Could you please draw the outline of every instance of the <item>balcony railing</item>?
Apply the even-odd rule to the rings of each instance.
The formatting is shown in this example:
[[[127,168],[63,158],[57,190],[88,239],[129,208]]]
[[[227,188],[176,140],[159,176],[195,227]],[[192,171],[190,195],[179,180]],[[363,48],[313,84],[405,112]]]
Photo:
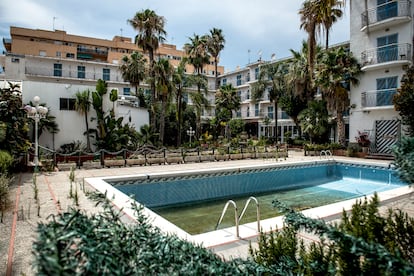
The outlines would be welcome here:
[[[411,7],[411,1],[393,1],[378,6],[372,9],[367,10],[361,14],[362,19],[361,22],[362,26],[360,27],[363,28],[376,23],[390,18],[397,17],[410,17]]]
[[[104,79],[104,75],[103,72],[94,72],[92,71],[78,72],[78,70],[68,70],[64,69],[60,70],[56,70],[52,68],[41,67],[35,66],[26,66],[25,71],[27,75],[42,77],[66,78],[82,80],[91,80],[95,81],[99,79]],[[109,80],[107,79],[105,80],[109,81],[124,82],[120,74],[113,72],[111,72],[109,76]]]
[[[383,46],[376,48],[366,50],[362,52],[361,57],[361,61],[363,66],[376,64],[394,61],[410,61],[412,53],[411,52],[411,45],[407,43],[401,44],[392,44]]]
[[[372,107],[380,107],[393,106],[393,97],[396,93],[397,91],[396,87],[391,89],[387,89],[371,91],[367,91],[362,93],[361,104],[363,108]]]

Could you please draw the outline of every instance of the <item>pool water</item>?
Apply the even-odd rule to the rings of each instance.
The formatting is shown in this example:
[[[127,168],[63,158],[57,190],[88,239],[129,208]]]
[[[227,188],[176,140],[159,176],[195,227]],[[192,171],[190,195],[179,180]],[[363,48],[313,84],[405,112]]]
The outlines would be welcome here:
[[[260,209],[260,218],[265,219],[277,216],[282,214],[277,209],[273,207],[272,201],[276,199],[296,210],[302,210],[312,208],[371,194],[375,192],[379,192],[400,187],[400,185],[394,185],[381,182],[366,181],[350,178],[343,179],[319,185],[279,191],[255,196],[259,203]],[[181,206],[152,208],[152,210],[190,234],[194,235],[215,230],[217,224],[227,200],[234,200],[238,209],[238,215],[240,215],[249,197],[230,198],[194,204],[188,204]],[[218,229],[235,226],[234,208],[233,205],[229,205],[226,213]],[[243,224],[256,221],[256,204],[252,199],[240,223]]]

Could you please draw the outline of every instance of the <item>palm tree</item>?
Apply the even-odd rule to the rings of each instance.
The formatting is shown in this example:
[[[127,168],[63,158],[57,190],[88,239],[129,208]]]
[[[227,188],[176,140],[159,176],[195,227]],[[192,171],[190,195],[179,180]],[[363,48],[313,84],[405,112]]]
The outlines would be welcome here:
[[[345,1],[333,0],[319,0],[320,16],[322,25],[323,25],[325,32],[325,49],[327,50],[329,46],[329,33],[332,26],[338,19],[342,17],[343,13],[344,12],[340,9],[345,6]]]
[[[177,131],[177,135],[176,139],[177,143],[177,146],[181,146],[181,131],[183,118],[182,113],[183,94],[185,90],[185,88],[188,84],[187,81],[187,77],[185,71],[185,66],[187,61],[186,59],[182,59],[179,65],[175,70],[173,76],[173,82],[176,99],[175,101],[177,106],[176,109]]]
[[[194,105],[196,112],[196,135],[194,136],[198,137],[201,133],[201,116],[203,108],[208,108],[209,106],[209,102],[205,95],[206,95],[207,91],[207,78],[203,75],[190,75],[188,78],[188,82],[189,86],[196,85],[199,91],[195,92],[189,93],[193,106]]]
[[[312,143],[316,140],[320,138],[327,132],[328,120],[328,113],[326,108],[326,104],[324,101],[315,100],[308,102],[308,107],[299,114],[298,118],[300,122],[303,132],[308,134],[310,139],[310,143]]]
[[[146,75],[146,65],[145,67],[146,60],[140,52],[135,51],[128,57],[127,55],[123,56],[122,60],[122,64],[120,66],[120,70],[122,74],[124,81],[128,81],[131,85],[135,87],[135,94],[138,98],[139,91],[138,93],[139,84],[145,79]]]
[[[216,94],[215,100],[216,108],[216,116],[219,120],[219,122],[226,122],[226,130],[229,125],[229,121],[232,119],[233,111],[237,111],[240,108],[241,102],[240,96],[237,94],[237,90],[230,84],[220,86],[220,90]],[[227,132],[229,135],[230,136],[230,132]]]
[[[318,0],[305,0],[302,5],[302,7],[299,11],[301,22],[300,28],[305,30],[308,34],[308,39],[307,43],[308,47],[307,55],[308,67],[308,73],[310,77],[310,80],[313,80],[314,63],[316,42],[316,36],[317,32],[318,24],[320,24],[320,18],[318,8]]]
[[[159,131],[161,144],[163,144],[164,140],[165,121],[165,117],[167,105],[170,99],[173,88],[172,82],[172,78],[174,71],[174,69],[167,59],[161,58],[156,63],[154,69],[154,74],[158,97],[161,102],[160,123],[160,127]]]
[[[203,74],[203,69],[205,65],[209,63],[210,57],[208,53],[208,43],[209,39],[207,35],[200,36],[195,34],[194,33],[194,37],[190,38],[190,43],[187,43],[183,46],[188,59],[189,63],[193,65],[195,70],[195,73],[199,75]]]
[[[273,102],[274,108],[275,118],[275,138],[278,139],[278,115],[277,117],[278,109],[278,102],[280,98],[286,93],[287,89],[287,84],[286,75],[288,71],[288,64],[283,62],[277,62],[275,63],[267,63],[261,66],[260,65],[260,70],[257,83],[253,86],[252,91],[252,99],[255,101],[259,101],[263,96],[266,90],[268,91],[268,95],[270,102]]]
[[[349,108],[349,90],[350,84],[358,84],[358,75],[362,72],[360,65],[350,52],[342,47],[328,51],[323,54],[321,61],[316,70],[316,82],[322,89],[322,95],[327,103],[328,111],[336,117],[337,129],[337,136],[340,144],[345,145],[345,126],[343,117],[343,113]]]
[[[217,89],[218,85],[217,81],[218,75],[218,57],[221,51],[224,49],[225,39],[221,29],[214,28],[210,30],[210,35],[207,46],[209,54],[214,58],[215,72],[215,88]]]
[[[160,43],[162,43],[165,39],[166,32],[164,28],[165,22],[164,17],[158,15],[152,10],[147,9],[136,13],[134,17],[128,21],[132,26],[138,33],[135,38],[135,42],[138,46],[142,47],[143,51],[148,53],[149,57],[150,67],[149,65],[150,85],[152,98],[151,119],[151,125],[154,130],[156,123],[155,111],[154,107],[156,99],[155,91],[154,62],[154,53],[158,48]]]
[[[75,107],[76,111],[80,113],[82,115],[83,113],[85,120],[86,129],[85,133],[87,138],[87,151],[90,152],[91,150],[91,146],[89,133],[88,114],[91,104],[90,96],[90,92],[88,89],[81,92],[79,90],[75,95],[76,99],[75,100]]]

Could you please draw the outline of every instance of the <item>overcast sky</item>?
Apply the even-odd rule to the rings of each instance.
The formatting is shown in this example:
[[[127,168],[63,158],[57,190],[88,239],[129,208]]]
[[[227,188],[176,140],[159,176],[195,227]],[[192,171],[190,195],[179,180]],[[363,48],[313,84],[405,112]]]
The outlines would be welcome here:
[[[226,40],[225,47],[221,54],[221,65],[225,66],[226,71],[233,70],[238,66],[243,66],[258,59],[260,52],[263,60],[270,60],[273,53],[278,58],[289,57],[290,53],[289,49],[300,50],[302,40],[306,39],[306,33],[300,29],[300,20],[298,12],[304,0],[211,0],[207,1],[187,0],[68,0],[61,1],[54,0],[0,0],[0,38],[10,38],[10,26],[49,30],[56,29],[64,30],[70,34],[107,39],[111,39],[116,35],[121,35],[133,38],[137,34],[127,22],[135,13],[145,9],[151,9],[166,19],[167,43],[175,44],[179,50],[195,34],[201,35],[206,34],[213,28],[218,28],[222,30]],[[341,20],[334,25],[330,38],[332,44],[349,40],[349,9]]]

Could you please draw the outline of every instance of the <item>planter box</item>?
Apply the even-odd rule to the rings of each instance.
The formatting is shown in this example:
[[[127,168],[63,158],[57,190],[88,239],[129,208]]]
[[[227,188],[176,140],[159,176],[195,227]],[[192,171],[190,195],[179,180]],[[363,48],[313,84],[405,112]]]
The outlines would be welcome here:
[[[119,166],[117,167],[125,166],[125,160],[123,159],[105,159],[104,162],[104,166],[106,167]]]
[[[188,155],[190,156],[186,156],[184,157],[184,161],[185,163],[192,162],[200,162],[200,156],[196,155]]]
[[[230,159],[233,160],[239,160],[243,159],[243,155],[241,154],[230,154]]]
[[[214,156],[216,161],[224,161],[229,160],[229,158],[228,154],[218,154]]]
[[[87,169],[97,169],[102,167],[101,162],[99,161],[86,161],[88,162],[83,162],[82,167],[82,168]]]
[[[180,164],[184,162],[183,157],[179,156],[173,156],[169,157],[166,157],[166,162],[169,164]]]
[[[145,159],[126,159],[126,165],[130,166],[139,165],[145,165]]]
[[[200,155],[200,162],[207,161],[215,161],[215,159],[214,155]]]
[[[256,157],[255,153],[243,153],[243,159],[252,159],[256,158]]]
[[[68,171],[73,167],[75,170],[77,166],[75,162],[69,162],[67,163],[58,163],[58,165],[57,166],[60,171]]]

